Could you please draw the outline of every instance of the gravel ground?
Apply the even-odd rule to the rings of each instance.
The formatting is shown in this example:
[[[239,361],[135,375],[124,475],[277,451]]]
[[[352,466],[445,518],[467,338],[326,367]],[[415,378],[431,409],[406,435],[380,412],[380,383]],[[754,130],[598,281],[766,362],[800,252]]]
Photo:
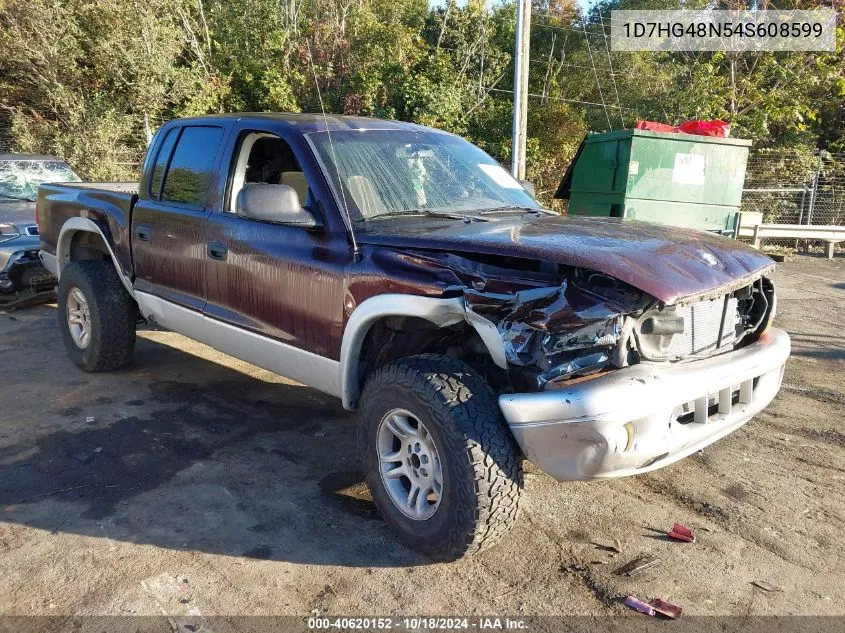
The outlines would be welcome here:
[[[618,599],[627,595],[660,596],[683,606],[686,614],[728,615],[845,614],[845,485],[845,331],[845,261],[799,256],[778,267],[779,324],[793,335],[793,353],[777,401],[748,425],[697,455],[649,475],[601,483],[559,484],[529,465],[521,521],[510,537],[495,549],[453,564],[435,564],[400,545],[381,521],[360,480],[355,445],[355,419],[333,399],[216,352],[173,333],[142,331],[132,366],[114,374],[88,375],[76,369],[65,355],[50,305],[0,316],[0,612],[6,615],[167,614],[172,621],[211,614],[397,614],[628,615]],[[624,579],[611,571],[642,553],[658,556],[662,564],[639,576]],[[668,541],[663,533],[676,521],[692,527],[700,537],[694,545]],[[754,581],[770,582],[778,591],[760,590]]]

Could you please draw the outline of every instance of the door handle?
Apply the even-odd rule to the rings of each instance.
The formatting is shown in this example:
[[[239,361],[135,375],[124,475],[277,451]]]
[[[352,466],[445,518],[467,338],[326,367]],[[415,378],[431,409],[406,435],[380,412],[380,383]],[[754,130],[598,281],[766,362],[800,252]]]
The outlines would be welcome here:
[[[207,253],[210,258],[217,260],[222,261],[226,260],[227,256],[227,248],[224,244],[217,242],[211,242],[207,244]]]
[[[135,232],[139,240],[145,241],[149,241],[151,237],[151,230],[149,227],[141,225],[136,227]]]

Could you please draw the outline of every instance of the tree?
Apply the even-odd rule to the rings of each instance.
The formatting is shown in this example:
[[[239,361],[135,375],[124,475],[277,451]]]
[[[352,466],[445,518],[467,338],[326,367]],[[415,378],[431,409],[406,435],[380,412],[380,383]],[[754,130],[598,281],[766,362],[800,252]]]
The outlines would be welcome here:
[[[66,159],[87,179],[132,178],[146,147],[145,123],[154,128],[171,117],[225,111],[318,111],[402,119],[439,127],[465,136],[505,164],[510,160],[515,3],[489,4],[483,0],[431,8],[425,0],[31,0],[0,0],[0,111],[7,114],[15,149],[56,154]],[[632,126],[637,117],[675,123],[691,118],[725,118],[732,123],[733,134],[753,139],[758,146],[792,148],[809,155],[816,146],[845,150],[843,28],[834,54],[792,53],[622,53],[609,50],[607,15],[614,8],[680,8],[679,0],[606,0],[584,13],[573,0],[536,0],[534,6],[529,84],[528,175],[547,202],[585,132]],[[683,7],[705,6],[705,0],[684,0]]]

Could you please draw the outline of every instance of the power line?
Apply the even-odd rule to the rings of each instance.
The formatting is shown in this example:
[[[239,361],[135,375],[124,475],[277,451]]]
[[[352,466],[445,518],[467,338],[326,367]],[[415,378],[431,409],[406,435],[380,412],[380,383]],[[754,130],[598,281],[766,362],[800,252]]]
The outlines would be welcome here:
[[[615,79],[615,74],[613,71],[612,60],[607,36],[605,34],[604,40],[608,61],[610,71],[610,75],[615,96],[617,103],[620,107],[619,112],[620,119],[623,130],[625,126],[624,117],[622,116],[621,103]]]
[[[601,31],[588,31],[585,29],[572,29],[564,27],[560,27],[552,25],[544,24],[535,24],[534,26],[538,28],[545,28],[559,31],[575,33],[579,34],[594,35],[599,36],[606,37],[606,35],[602,27],[597,27],[602,29]]]
[[[586,42],[590,60],[596,84],[608,124],[608,131],[612,130],[612,126],[601,88],[601,83],[599,79],[588,38],[585,36],[587,35],[585,22],[582,21],[582,27],[584,27],[585,42]]]
[[[594,102],[558,97],[551,97],[533,93],[527,93],[527,96],[535,98],[585,105],[605,108],[616,109],[632,112],[639,114],[639,111],[633,108],[630,108]],[[499,92],[513,94],[513,90],[492,88],[485,88],[490,92]]]
[[[557,66],[560,68],[569,68],[587,70],[592,70],[592,67],[588,66],[579,65],[573,64],[561,64]],[[597,67],[596,71],[597,70],[601,72],[617,74],[622,76],[622,73],[616,73],[611,69],[603,67]],[[546,66],[549,65],[549,62],[542,60],[535,60],[530,63],[533,64]],[[553,61],[552,66],[556,65]]]

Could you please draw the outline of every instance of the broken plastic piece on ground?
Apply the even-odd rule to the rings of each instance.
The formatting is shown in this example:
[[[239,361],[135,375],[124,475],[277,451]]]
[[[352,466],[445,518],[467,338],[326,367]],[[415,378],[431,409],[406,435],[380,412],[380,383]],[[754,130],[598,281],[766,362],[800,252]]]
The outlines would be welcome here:
[[[660,598],[654,598],[647,603],[658,613],[668,618],[675,619],[681,615],[683,610],[680,606],[670,603]]]
[[[625,605],[641,613],[654,617],[655,615],[655,609],[647,603],[632,596],[628,596],[624,601]]]
[[[56,296],[55,290],[48,290],[39,292],[32,289],[27,289],[16,294],[4,295],[0,295],[0,307],[7,310],[16,310],[30,307],[37,304],[55,300]]]
[[[597,549],[604,551],[615,553],[622,553],[621,544],[620,539],[614,539],[613,541],[599,540],[593,541],[593,545],[595,545]]]
[[[765,591],[770,592],[774,592],[783,591],[782,588],[766,581],[760,580],[754,580],[751,584]]]
[[[633,560],[616,570],[616,575],[624,575],[630,577],[637,575],[648,569],[652,568],[660,564],[660,559],[653,556],[642,556]]]
[[[680,524],[676,523],[667,534],[670,538],[677,540],[688,542],[695,542],[695,535],[690,529]]]

